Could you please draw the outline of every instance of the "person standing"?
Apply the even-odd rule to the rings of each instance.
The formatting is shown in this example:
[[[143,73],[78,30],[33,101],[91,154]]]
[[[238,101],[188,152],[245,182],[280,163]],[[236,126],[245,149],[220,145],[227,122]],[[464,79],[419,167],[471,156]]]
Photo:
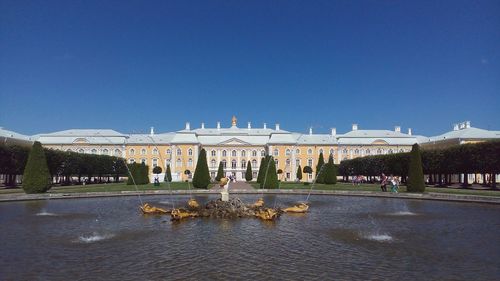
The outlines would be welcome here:
[[[386,192],[387,190],[387,177],[383,172],[381,175],[381,188],[382,192]]]

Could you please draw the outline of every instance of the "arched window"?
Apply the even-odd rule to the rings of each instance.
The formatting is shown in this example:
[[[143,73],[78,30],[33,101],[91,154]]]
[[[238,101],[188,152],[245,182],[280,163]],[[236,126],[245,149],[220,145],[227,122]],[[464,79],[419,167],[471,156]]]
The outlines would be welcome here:
[[[257,151],[255,150],[252,151],[252,156],[255,157],[257,156]]]
[[[391,150],[390,148],[388,151],[388,154],[392,154],[393,152],[392,148]]]
[[[167,155],[170,155],[171,154],[171,150],[169,149],[167,149],[166,152]]]
[[[135,163],[135,159],[131,158],[130,160],[129,158],[129,164]]]
[[[222,151],[222,156],[225,157],[227,156],[227,151],[225,150]]]
[[[182,163],[181,159],[177,159],[176,164],[177,167],[182,167]]]
[[[152,152],[153,155],[158,155],[158,151],[157,148],[154,148]]]
[[[320,154],[323,153],[323,149],[319,149],[319,152]]]
[[[84,153],[84,150],[83,149],[79,149],[78,152],[79,153]]]
[[[348,150],[347,149],[343,149],[342,153],[345,155],[348,154]]]
[[[130,149],[129,153],[130,153],[131,156],[135,155],[135,149]]]
[[[231,155],[232,157],[236,157],[237,155],[237,151],[236,150],[232,150]]]
[[[383,153],[383,150],[382,149],[378,149],[377,151],[377,155],[378,153],[379,155]]]
[[[211,161],[211,168],[216,168],[216,161],[217,160],[213,159]]]
[[[188,161],[188,167],[192,167],[193,165],[193,160],[190,158]]]
[[[70,149],[65,150],[68,152],[72,152],[72,150]]]
[[[366,153],[365,151],[366,155],[370,155],[371,151],[370,153],[370,149],[366,149]]]
[[[227,168],[227,162],[224,158],[224,160],[222,160],[223,168]]]
[[[180,148],[178,148],[176,152],[176,153],[178,156],[182,155],[182,152]]]
[[[286,159],[286,166],[290,166],[290,159]]]
[[[193,151],[190,147],[190,149],[188,149],[188,155],[191,156],[193,155]]]
[[[241,154],[242,157],[246,157],[246,152],[247,151],[243,150],[242,149]]]
[[[233,168],[233,169],[237,167],[237,163],[236,160],[233,159],[231,163],[231,168]]]
[[[297,167],[301,165],[300,162],[301,164],[301,160],[300,159],[296,159],[296,165]]]
[[[246,161],[245,160],[241,160],[241,168],[246,168]]]
[[[216,150],[212,150],[211,152],[211,156],[214,157],[216,156]]]
[[[252,160],[251,164],[252,162],[252,168],[259,168],[257,166],[257,162],[254,158],[254,160]]]
[[[308,166],[312,168],[313,166],[313,159],[309,158],[308,161]]]
[[[357,155],[359,154],[359,149],[355,149],[354,153]]]
[[[312,155],[312,149],[309,148],[307,152],[308,155]]]
[[[329,152],[331,154],[329,155],[334,155],[334,150],[332,147]]]
[[[103,149],[103,155],[109,155],[109,153],[108,149]]]
[[[141,163],[146,164],[147,164],[147,163],[146,159],[141,159]]]
[[[158,166],[158,159],[154,158],[152,161],[152,164],[153,168],[157,166]]]
[[[121,154],[121,150],[117,149],[114,150],[114,155],[116,156],[120,156]]]
[[[402,149],[401,148],[399,152],[402,153],[405,151]]]
[[[289,156],[291,153],[290,149],[286,149],[285,154],[287,156]]]
[[[141,155],[146,155],[146,149],[142,148],[144,149],[141,149]]]
[[[279,156],[279,150],[278,149],[274,149],[273,154],[275,156]]]
[[[297,155],[300,154],[300,149],[296,149],[296,153]]]
[[[279,163],[278,159],[275,159],[275,164],[277,169],[278,169]]]
[[[165,162],[165,169],[166,167],[171,165],[171,160],[170,159],[166,159]]]
[[[264,157],[266,155],[265,150],[261,150],[261,157]]]
[[[97,154],[97,150],[96,149],[92,149],[91,152],[93,154]]]

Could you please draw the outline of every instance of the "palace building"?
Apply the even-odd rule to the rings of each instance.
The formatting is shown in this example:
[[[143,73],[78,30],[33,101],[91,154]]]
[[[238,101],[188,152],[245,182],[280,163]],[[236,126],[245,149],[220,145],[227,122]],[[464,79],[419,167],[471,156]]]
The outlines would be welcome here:
[[[258,171],[261,158],[268,154],[274,157],[277,169],[283,170],[282,178],[285,181],[295,181],[298,166],[309,166],[314,170],[321,152],[327,162],[330,154],[337,165],[343,160],[372,155],[397,153],[410,151],[413,144],[418,143],[424,148],[439,148],[457,144],[476,142],[500,138],[500,131],[490,131],[471,127],[468,121],[455,125],[452,131],[433,137],[413,135],[411,128],[404,134],[398,125],[392,130],[367,130],[359,129],[357,124],[352,124],[352,131],[339,135],[334,127],[329,134],[314,134],[312,128],[305,134],[282,130],[277,123],[274,128],[268,128],[265,122],[261,128],[253,128],[249,121],[245,127],[238,127],[237,120],[233,115],[230,127],[223,127],[219,121],[214,128],[206,127],[203,122],[199,128],[192,129],[189,122],[181,131],[156,134],[152,127],[149,134],[124,134],[108,129],[75,129],[31,136],[25,136],[0,128],[0,140],[4,143],[21,142],[28,143],[37,140],[45,147],[59,150],[85,153],[120,156],[126,159],[127,163],[144,163],[150,167],[151,174],[153,167],[160,166],[164,172],[170,164],[173,181],[189,179],[194,172],[200,150],[206,149],[209,173],[214,179],[220,162],[222,162],[226,173],[236,176],[237,181],[244,179],[247,163],[250,162],[255,180]],[[315,177],[315,173],[307,175],[310,181]],[[190,175],[185,174],[186,169],[190,171]]]

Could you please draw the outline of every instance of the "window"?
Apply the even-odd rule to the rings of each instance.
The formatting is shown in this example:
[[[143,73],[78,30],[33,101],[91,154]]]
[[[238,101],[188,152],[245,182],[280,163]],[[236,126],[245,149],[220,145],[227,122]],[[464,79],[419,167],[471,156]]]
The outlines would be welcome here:
[[[135,159],[131,158],[130,160],[129,158],[129,164],[135,163]]]
[[[392,154],[393,152],[392,148],[391,150],[390,148],[388,151],[389,154]]]
[[[146,159],[141,159],[141,163],[146,164],[147,164]]]
[[[254,179],[257,177],[257,172],[252,172],[252,175]]]
[[[91,152],[93,154],[97,154],[97,150],[96,149],[92,149]]]
[[[308,149],[307,153],[308,155],[312,155],[312,149]]]
[[[188,155],[191,156],[193,155],[193,151],[190,147],[190,149],[188,149]]]
[[[285,154],[287,156],[289,156],[291,153],[290,149],[286,149]]]
[[[402,153],[405,151],[402,149],[401,148],[399,152]]]
[[[257,168],[257,162],[254,158],[254,161],[253,159],[251,163],[253,164],[251,164],[253,169],[254,168]]]
[[[275,156],[279,156],[279,150],[278,149],[274,149],[273,154]]]
[[[370,155],[371,151],[370,153],[370,149],[366,149],[366,155]]]
[[[296,149],[296,153],[297,155],[300,154],[300,149]]]
[[[211,152],[211,156],[214,157],[216,156],[216,150],[212,150]]]
[[[241,168],[246,168],[246,161],[245,160],[241,160]]]
[[[312,174],[310,172],[308,175],[309,180],[313,179],[312,178]]]
[[[117,149],[115,149],[114,154],[116,156],[120,156],[121,154],[121,150]]]
[[[165,169],[166,167],[171,165],[171,160],[170,159],[166,159],[165,162]]]
[[[243,150],[242,149],[241,154],[242,157],[246,157],[246,152],[247,151]]]
[[[383,150],[382,149],[378,149],[377,151],[377,155],[378,153],[379,155],[383,153]]]
[[[347,155],[348,154],[348,150],[347,149],[343,149],[342,154]]]
[[[261,155],[262,157],[266,156],[265,150],[261,150]]]
[[[334,149],[332,149],[334,148],[330,149],[329,153],[331,154],[329,155],[334,155]]]
[[[236,150],[232,150],[231,155],[232,157],[236,157],[237,155],[237,151]]]
[[[308,166],[312,168],[313,166],[313,161],[310,157],[310,159],[308,159]]]
[[[179,155],[177,156],[182,155],[182,152],[180,148],[178,148],[176,152],[176,154]]]
[[[188,161],[188,167],[192,167],[193,165],[193,160],[190,158]]]
[[[154,158],[152,161],[153,168],[157,166],[158,166],[158,159]]]
[[[181,159],[177,159],[176,166],[178,167],[182,167],[182,163]]]
[[[290,166],[291,161],[289,160],[291,159],[286,159],[286,166]]]
[[[319,149],[319,153],[322,154],[323,153],[323,149]]]
[[[222,151],[222,156],[225,157],[227,156],[227,151],[225,150]]]
[[[290,179],[290,174],[288,171],[286,174],[286,178],[289,179]]]
[[[146,155],[146,149],[143,148],[141,151],[141,155]]]
[[[232,160],[231,164],[231,168],[235,169],[237,167],[237,163],[236,160]]]
[[[224,158],[224,160],[222,160],[223,168],[227,168],[227,162]]]
[[[103,155],[109,155],[109,153],[108,149],[103,149]]]
[[[158,151],[155,147],[152,152],[153,155],[158,155]]]
[[[301,165],[300,163],[301,163],[300,159],[296,159],[296,165],[297,167]]]
[[[255,150],[252,151],[252,156],[255,157],[257,156],[257,151]]]
[[[167,155],[171,155],[171,150],[169,149],[167,149],[166,152]]]
[[[214,172],[210,172],[210,175],[213,180],[216,176],[216,173]]]
[[[79,153],[84,153],[84,150],[83,149],[79,149],[78,152]]]
[[[135,149],[130,149],[129,153],[130,153],[131,156],[135,155]]]
[[[72,152],[72,150],[70,149],[65,150],[68,152]]]
[[[359,154],[359,150],[357,149],[356,148],[354,152],[356,155]]]
[[[279,163],[278,159],[275,159],[275,164],[277,169],[279,164]]]
[[[213,159],[211,161],[211,168],[216,168],[216,161],[217,160]]]

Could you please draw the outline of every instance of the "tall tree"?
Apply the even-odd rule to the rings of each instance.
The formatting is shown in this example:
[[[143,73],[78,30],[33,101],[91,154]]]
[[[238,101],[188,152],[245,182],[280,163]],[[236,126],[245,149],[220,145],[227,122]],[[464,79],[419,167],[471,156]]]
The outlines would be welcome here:
[[[264,179],[265,169],[267,168],[267,164],[268,156],[266,156],[261,159],[261,160],[257,177],[257,181],[258,183],[262,183]]]
[[[198,159],[193,178],[193,186],[197,188],[205,188],[205,189],[209,186],[210,182],[210,178],[208,165],[206,156],[206,152],[205,149],[201,149]]]
[[[316,167],[316,183],[324,183],[325,173],[323,166],[324,165],[325,165],[323,154],[322,151],[319,156],[318,163]]]
[[[261,188],[272,189],[277,189],[279,186],[278,178],[277,173],[275,162],[273,157],[269,156],[267,161],[266,166],[263,172],[264,173],[264,177],[261,184],[260,183]]]
[[[252,170],[251,163],[252,162],[248,161],[245,176],[246,181],[249,182],[253,179],[253,175]]]
[[[297,169],[296,176],[296,178],[300,181],[301,181],[303,176],[302,175],[302,170],[300,164]]]
[[[164,180],[166,182],[171,182],[172,180],[172,178],[171,171],[169,163],[167,166],[165,175]]]
[[[23,176],[23,184],[22,186],[26,194],[27,193],[43,193],[50,189],[51,185],[51,176],[49,171],[45,154],[40,142],[35,141],[31,150],[29,154]]]
[[[334,164],[333,156],[330,154],[328,163],[326,165],[324,169],[323,167],[324,173],[325,171],[324,182],[326,184],[336,184],[337,180],[337,175],[336,168]]]
[[[425,185],[423,173],[422,162],[421,154],[420,149],[418,144],[414,144],[410,153],[409,172],[409,178],[407,184],[407,192],[425,192]]]
[[[221,180],[224,176],[224,169],[222,161],[219,164],[218,171],[215,179],[217,182]]]

